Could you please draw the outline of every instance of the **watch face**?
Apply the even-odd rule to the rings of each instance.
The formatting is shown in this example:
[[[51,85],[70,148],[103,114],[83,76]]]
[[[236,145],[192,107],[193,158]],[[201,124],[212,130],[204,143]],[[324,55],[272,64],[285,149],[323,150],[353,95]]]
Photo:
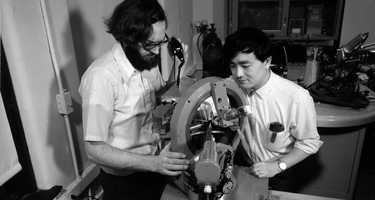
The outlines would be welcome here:
[[[286,170],[287,166],[285,162],[280,160],[279,162],[278,160],[278,164],[281,170]]]
[[[280,163],[279,165],[282,170],[285,170],[286,168],[286,164],[284,163]]]

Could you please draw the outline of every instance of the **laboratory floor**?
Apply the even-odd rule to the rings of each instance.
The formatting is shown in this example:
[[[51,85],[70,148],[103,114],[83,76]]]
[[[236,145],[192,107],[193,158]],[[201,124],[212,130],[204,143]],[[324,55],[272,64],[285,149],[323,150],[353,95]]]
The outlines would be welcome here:
[[[375,124],[371,124],[367,129],[367,132],[365,137],[364,144],[361,157],[357,178],[354,194],[353,200],[375,200]]]

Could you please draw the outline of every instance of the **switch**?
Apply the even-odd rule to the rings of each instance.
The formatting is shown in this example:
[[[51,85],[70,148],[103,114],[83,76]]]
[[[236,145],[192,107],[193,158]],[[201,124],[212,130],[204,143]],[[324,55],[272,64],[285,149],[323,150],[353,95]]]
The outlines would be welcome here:
[[[72,104],[72,100],[71,97],[70,92],[64,92],[64,94],[57,94],[56,97],[57,105],[59,113],[62,114],[67,115],[73,112]]]

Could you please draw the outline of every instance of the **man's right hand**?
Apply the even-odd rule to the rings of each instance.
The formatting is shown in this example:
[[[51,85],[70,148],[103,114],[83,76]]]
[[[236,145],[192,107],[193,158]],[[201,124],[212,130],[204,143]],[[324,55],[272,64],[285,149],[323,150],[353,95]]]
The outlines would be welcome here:
[[[161,174],[172,176],[176,176],[181,174],[183,170],[184,171],[187,170],[189,166],[189,160],[186,159],[186,155],[182,153],[176,152],[172,152],[171,149],[171,143],[168,143],[156,158],[156,165],[157,171]]]
[[[212,97],[209,97],[199,106],[197,112],[196,111],[196,116],[200,119],[208,121],[213,119],[217,114],[216,109],[215,109]]]

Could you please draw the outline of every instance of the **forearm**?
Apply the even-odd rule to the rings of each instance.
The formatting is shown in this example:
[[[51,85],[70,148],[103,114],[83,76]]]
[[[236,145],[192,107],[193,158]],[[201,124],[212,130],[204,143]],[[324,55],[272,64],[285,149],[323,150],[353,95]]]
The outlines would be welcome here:
[[[85,142],[85,146],[86,152],[90,160],[96,164],[116,169],[121,170],[127,170],[134,171],[132,170],[141,171],[155,171],[157,170],[153,163],[155,163],[154,159],[156,159],[155,156],[149,155],[142,155],[118,149],[114,147],[110,146],[103,142]]]
[[[295,165],[303,160],[309,156],[311,154],[308,154],[301,150],[297,148],[293,148],[289,153],[281,158],[279,159],[282,160],[287,164],[288,168],[289,168]]]
[[[272,177],[281,172],[283,171],[279,168],[279,166],[277,160],[273,161],[266,161],[255,163],[251,166],[251,172],[258,177],[262,178],[267,177]],[[297,148],[293,148],[291,152],[290,152],[286,155],[280,158],[279,159],[284,161],[287,165],[287,169],[295,165],[300,162],[306,158],[310,155],[301,150]]]

